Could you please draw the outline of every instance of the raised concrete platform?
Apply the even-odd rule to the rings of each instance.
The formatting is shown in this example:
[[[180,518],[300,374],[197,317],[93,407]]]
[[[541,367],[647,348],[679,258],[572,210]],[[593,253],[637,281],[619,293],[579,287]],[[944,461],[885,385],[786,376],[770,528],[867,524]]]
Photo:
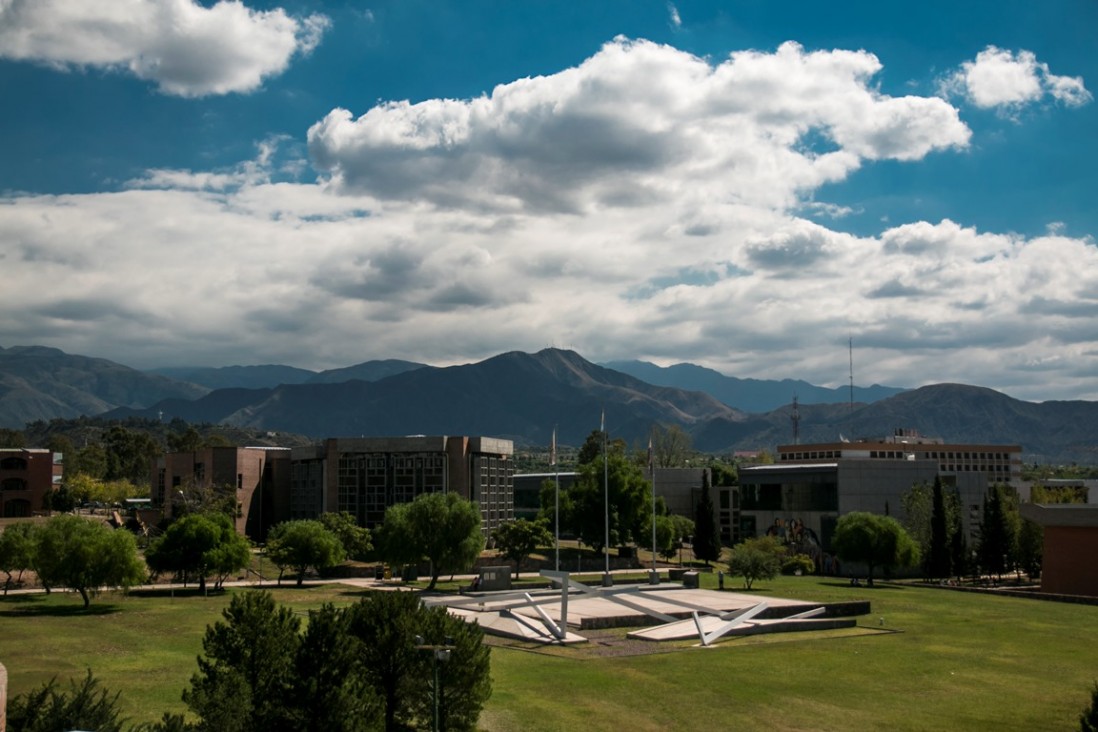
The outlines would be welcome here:
[[[818,604],[807,604],[802,601],[712,590],[686,589],[677,584],[592,587],[578,585],[568,594],[566,629],[561,623],[564,613],[561,590],[500,593],[472,593],[432,597],[427,602],[431,605],[444,605],[455,615],[478,623],[490,634],[535,642],[566,644],[586,640],[572,631],[614,627],[658,626],[645,631],[636,631],[629,636],[651,640],[665,640],[699,637],[708,645],[707,637],[716,638],[726,634],[741,635],[756,633],[854,626],[853,619],[838,620],[834,616],[868,613],[868,603],[836,608],[833,612]],[[791,619],[797,615],[817,617]]]

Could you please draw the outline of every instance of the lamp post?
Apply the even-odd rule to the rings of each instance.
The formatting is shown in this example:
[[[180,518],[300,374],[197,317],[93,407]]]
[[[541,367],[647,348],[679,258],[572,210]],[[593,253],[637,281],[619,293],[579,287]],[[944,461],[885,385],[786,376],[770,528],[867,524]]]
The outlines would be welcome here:
[[[432,730],[436,732],[440,731],[439,708],[439,663],[448,661],[455,647],[452,638],[446,636],[444,644],[426,644],[423,636],[418,635],[414,637],[416,642],[415,649],[428,651],[432,653],[433,663],[433,686],[432,690],[433,702],[433,719]]]

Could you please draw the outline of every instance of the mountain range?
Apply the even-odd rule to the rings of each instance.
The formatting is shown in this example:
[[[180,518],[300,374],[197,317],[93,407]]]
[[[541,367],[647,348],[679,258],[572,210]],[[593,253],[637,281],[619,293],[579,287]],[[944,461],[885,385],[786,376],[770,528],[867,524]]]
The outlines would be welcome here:
[[[0,349],[0,427],[19,428],[29,421],[90,415],[112,418],[180,419],[312,436],[435,434],[481,434],[513,439],[518,445],[547,445],[556,426],[560,443],[577,445],[604,420],[610,434],[640,447],[654,423],[679,425],[692,436],[694,448],[707,452],[760,449],[793,442],[792,395],[797,394],[800,443],[885,436],[902,427],[955,442],[1022,445],[1027,461],[1098,463],[1098,403],[1082,401],[1031,403],[980,386],[941,384],[906,390],[889,387],[854,388],[857,401],[851,402],[847,389],[831,390],[796,381],[740,380],[686,363],[665,369],[641,362],[618,362],[600,367],[572,351],[548,349],[533,354],[509,352],[469,365],[438,367],[404,361],[371,361],[344,369],[316,372],[282,366],[228,367],[224,369],[167,369],[147,374],[106,360],[66,354],[55,349],[32,346]],[[727,402],[740,392],[751,409]]]

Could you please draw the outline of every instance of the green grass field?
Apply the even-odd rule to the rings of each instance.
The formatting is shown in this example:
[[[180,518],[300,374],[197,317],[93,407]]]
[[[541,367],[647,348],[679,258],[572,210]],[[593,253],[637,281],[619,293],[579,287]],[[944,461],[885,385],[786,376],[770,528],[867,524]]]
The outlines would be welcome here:
[[[1098,607],[964,593],[918,586],[853,587],[823,577],[783,577],[756,587],[754,594],[822,601],[869,598],[874,610],[854,631],[788,634],[727,640],[711,648],[654,645],[650,655],[603,655],[605,642],[548,652],[525,645],[495,645],[492,654],[493,695],[480,718],[483,730],[660,729],[812,730],[1073,729],[1098,674]],[[154,720],[164,711],[181,711],[180,693],[193,672],[205,625],[219,618],[227,596],[103,595],[84,613],[77,595],[17,596],[0,601],[0,659],[9,669],[9,695],[19,694],[53,677],[80,677],[89,666],[106,687],[122,691],[121,701],[132,721]],[[339,604],[355,602],[361,591],[332,584],[324,587],[278,590],[276,599],[303,612],[328,600]],[[717,577],[706,575],[702,586],[715,587]],[[738,591],[740,583],[726,579],[726,589]]]

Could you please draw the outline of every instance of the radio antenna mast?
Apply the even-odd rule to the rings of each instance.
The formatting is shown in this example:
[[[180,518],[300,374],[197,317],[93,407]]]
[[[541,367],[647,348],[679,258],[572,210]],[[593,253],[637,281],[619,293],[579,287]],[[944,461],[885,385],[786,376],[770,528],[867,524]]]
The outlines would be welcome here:
[[[791,418],[793,433],[793,445],[799,445],[799,427],[800,417],[798,407],[798,398],[795,393],[793,397]]]
[[[854,437],[854,382],[853,361],[852,336],[848,338],[849,361],[849,401],[850,423],[851,436]]]

